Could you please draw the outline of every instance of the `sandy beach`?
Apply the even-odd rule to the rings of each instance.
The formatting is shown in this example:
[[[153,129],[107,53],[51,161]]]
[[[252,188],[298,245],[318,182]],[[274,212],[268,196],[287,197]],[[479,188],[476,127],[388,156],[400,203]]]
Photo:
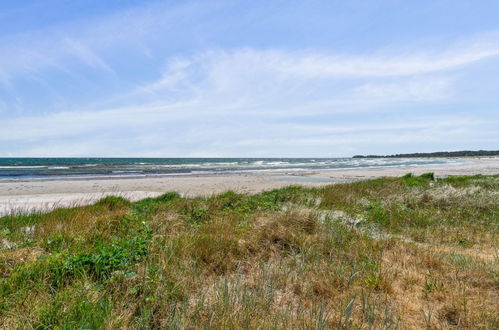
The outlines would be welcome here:
[[[320,186],[330,184],[381,177],[400,176],[410,172],[417,174],[428,172],[434,172],[438,176],[486,174],[499,174],[499,157],[457,159],[457,164],[425,166],[415,166],[329,170],[310,172],[287,173],[283,171],[277,172],[257,172],[241,174],[213,175],[165,175],[138,177],[86,178],[43,179],[13,179],[0,181],[0,215],[16,212],[26,213],[36,211],[47,211],[54,208],[88,204],[108,195],[119,195],[134,201],[159,195],[165,192],[174,191],[186,196],[211,195],[230,190],[243,193],[254,193],[262,191],[291,185]]]

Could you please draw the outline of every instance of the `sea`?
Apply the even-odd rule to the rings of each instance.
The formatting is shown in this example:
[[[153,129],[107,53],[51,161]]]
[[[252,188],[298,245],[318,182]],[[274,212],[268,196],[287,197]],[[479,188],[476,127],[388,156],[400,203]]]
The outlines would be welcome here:
[[[13,181],[27,179],[48,179],[71,178],[112,177],[176,176],[195,175],[220,175],[234,173],[267,172],[275,172],[288,174],[326,170],[365,168],[399,167],[433,165],[443,165],[460,161],[456,159],[434,158],[0,158],[0,181]]]

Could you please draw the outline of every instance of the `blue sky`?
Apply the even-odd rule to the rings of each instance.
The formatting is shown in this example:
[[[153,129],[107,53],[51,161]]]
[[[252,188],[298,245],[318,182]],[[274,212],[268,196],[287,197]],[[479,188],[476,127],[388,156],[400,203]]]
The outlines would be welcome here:
[[[130,0],[94,1],[65,0],[21,1],[1,0],[0,5],[0,156],[43,156],[238,157],[324,157],[472,149],[499,149],[499,1],[395,1],[134,1]]]

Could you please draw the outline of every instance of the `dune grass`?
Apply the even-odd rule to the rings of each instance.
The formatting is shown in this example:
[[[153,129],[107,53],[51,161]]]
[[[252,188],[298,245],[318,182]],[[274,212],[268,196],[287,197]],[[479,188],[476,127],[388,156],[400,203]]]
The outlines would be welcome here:
[[[296,186],[250,195],[229,192],[206,198],[183,198],[174,192],[132,203],[120,197],[106,197],[93,205],[57,210],[45,214],[15,215],[0,218],[0,325],[4,328],[207,328],[324,328],[352,329],[385,328],[499,328],[499,291],[498,242],[499,224],[499,176],[472,176],[437,179],[431,173],[420,176],[407,175],[401,178],[386,178],[314,188]]]

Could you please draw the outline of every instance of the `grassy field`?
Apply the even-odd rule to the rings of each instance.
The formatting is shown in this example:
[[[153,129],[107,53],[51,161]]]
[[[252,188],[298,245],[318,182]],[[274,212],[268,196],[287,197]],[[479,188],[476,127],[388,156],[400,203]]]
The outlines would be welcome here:
[[[248,196],[229,192],[206,198],[181,198],[178,194],[170,193],[133,203],[119,197],[107,197],[90,206],[56,210],[46,214],[7,216],[0,219],[0,325],[4,328],[274,328],[326,328],[349,329],[388,328],[499,328],[499,176],[452,177],[436,180],[431,173],[416,177],[409,174],[401,178],[385,178],[311,189],[295,186]]]

